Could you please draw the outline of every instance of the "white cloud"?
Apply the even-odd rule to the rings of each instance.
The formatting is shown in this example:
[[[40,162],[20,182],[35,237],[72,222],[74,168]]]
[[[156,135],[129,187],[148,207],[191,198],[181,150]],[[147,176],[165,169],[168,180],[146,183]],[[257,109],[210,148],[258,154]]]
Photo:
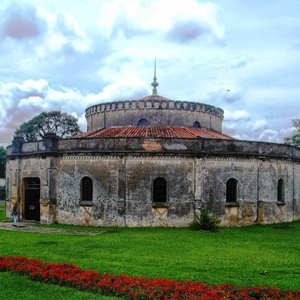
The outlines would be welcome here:
[[[226,109],[224,109],[224,117],[228,122],[232,121],[249,120],[250,118],[250,113],[244,110],[237,110],[232,112]]]
[[[44,19],[48,25],[48,29],[45,35],[44,43],[37,47],[37,53],[40,57],[44,57],[52,53],[59,53],[62,55],[61,60],[64,55],[72,55],[72,52],[77,53],[75,52],[84,53],[90,51],[92,46],[92,42],[86,35],[80,27],[77,21],[69,14],[57,14],[49,13],[41,8],[37,11]]]
[[[224,39],[224,28],[218,19],[218,7],[214,4],[210,2],[205,3],[201,3],[195,0],[188,0],[184,1],[178,0],[155,0],[151,1],[129,0],[113,0],[105,3],[102,9],[102,15],[99,19],[99,26],[103,35],[108,38],[112,36],[117,36],[122,34],[129,38],[136,35],[143,34],[156,33],[161,34],[166,37],[175,42],[184,43],[195,39],[203,35],[210,35],[219,40]]]
[[[114,82],[106,86],[100,93],[96,94],[90,93],[86,95],[82,94],[79,90],[62,87],[59,89],[53,89],[45,79],[35,80],[27,80],[21,83],[12,82],[10,83],[0,83],[0,118],[1,138],[0,145],[9,144],[16,129],[23,123],[27,121],[43,111],[48,111],[59,110],[70,114],[78,118],[81,129],[85,131],[86,123],[84,113],[85,109],[90,105],[106,101],[132,99],[136,99],[148,94],[148,89],[145,83],[137,78],[130,77]]]
[[[4,11],[0,12],[0,20],[2,17],[2,22],[0,22],[0,38],[5,39],[0,47],[0,50],[10,51],[10,57],[14,57],[17,61],[29,62],[24,66],[32,68],[32,65],[38,65],[45,63],[45,59],[53,63],[62,62],[66,57],[71,56],[77,53],[84,53],[89,52],[92,48],[92,42],[83,31],[78,23],[70,14],[64,13],[51,13],[40,7],[38,8],[25,3],[21,4],[14,3],[9,5]]]
[[[258,119],[260,120],[256,120],[252,125],[251,123],[251,127],[252,131],[255,131],[265,129],[267,125],[267,121],[264,119]]]
[[[214,101],[216,103],[221,103],[232,104],[243,101],[246,94],[246,90],[238,86],[237,85],[236,83],[228,81],[229,82],[224,82],[220,84],[220,87],[219,87],[215,90],[209,93],[209,99],[210,101]]]
[[[267,129],[265,130],[259,135],[258,139],[261,140],[268,141],[272,141],[277,140],[278,136],[278,132],[274,130],[271,129]]]
[[[131,99],[137,99],[148,94],[149,94],[149,90],[147,86],[143,81],[138,78],[134,77],[128,77],[122,80],[122,78],[104,87],[103,91],[97,94],[91,94],[87,96],[87,103],[90,105],[101,102],[106,101],[122,100]]]
[[[14,131],[23,123],[27,121],[39,113],[43,111],[60,110],[77,116],[82,114],[85,108],[84,96],[79,91],[61,88],[60,90],[55,90],[49,87],[48,83],[44,78],[39,80],[27,80],[21,83],[12,82],[10,83],[0,83],[0,117],[1,131],[2,131],[0,144],[6,144],[10,142],[13,136]]]

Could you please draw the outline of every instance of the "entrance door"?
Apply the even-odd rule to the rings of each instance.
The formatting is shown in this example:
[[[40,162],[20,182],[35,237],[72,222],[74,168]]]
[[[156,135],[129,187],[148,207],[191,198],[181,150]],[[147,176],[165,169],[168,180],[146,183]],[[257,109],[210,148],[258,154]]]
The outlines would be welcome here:
[[[40,179],[38,178],[26,178],[25,180],[24,178],[25,188],[25,219],[27,220],[31,220],[40,221]]]

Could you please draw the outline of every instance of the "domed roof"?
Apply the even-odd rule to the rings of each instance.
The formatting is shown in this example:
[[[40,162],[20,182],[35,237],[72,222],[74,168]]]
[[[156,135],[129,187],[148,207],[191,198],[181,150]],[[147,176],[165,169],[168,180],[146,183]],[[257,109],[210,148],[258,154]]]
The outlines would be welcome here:
[[[151,95],[138,99],[138,101],[146,101],[144,102],[149,101],[158,102],[169,101],[173,101],[169,99],[159,95],[151,94],[153,95]]]

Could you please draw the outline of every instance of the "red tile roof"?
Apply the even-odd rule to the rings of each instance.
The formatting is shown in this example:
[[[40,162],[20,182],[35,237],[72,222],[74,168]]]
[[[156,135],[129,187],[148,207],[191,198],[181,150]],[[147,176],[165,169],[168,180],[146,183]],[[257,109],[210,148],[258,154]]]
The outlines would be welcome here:
[[[227,135],[203,128],[174,127],[166,126],[158,126],[156,127],[152,126],[148,127],[126,126],[120,127],[114,127],[104,128],[79,134],[74,138],[108,138],[112,137],[121,138],[191,138],[201,138],[224,139],[234,139]]]

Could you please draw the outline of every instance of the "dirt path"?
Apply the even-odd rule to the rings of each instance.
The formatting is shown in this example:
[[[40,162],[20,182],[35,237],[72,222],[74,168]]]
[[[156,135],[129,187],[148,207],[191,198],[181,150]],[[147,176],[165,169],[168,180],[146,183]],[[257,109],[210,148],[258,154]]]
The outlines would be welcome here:
[[[56,234],[77,235],[87,235],[94,236],[105,233],[105,231],[97,231],[81,230],[65,229],[46,227],[38,226],[31,223],[23,222],[18,222],[15,226],[13,223],[9,222],[0,222],[0,229],[8,230],[12,231],[29,232],[33,232],[51,234]]]

